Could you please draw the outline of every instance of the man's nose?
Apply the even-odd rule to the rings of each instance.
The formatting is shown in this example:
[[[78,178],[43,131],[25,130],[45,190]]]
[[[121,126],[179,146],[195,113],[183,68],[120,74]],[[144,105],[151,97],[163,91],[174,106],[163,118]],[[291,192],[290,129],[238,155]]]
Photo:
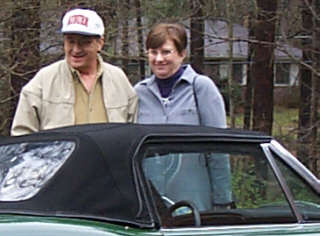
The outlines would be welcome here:
[[[80,51],[81,49],[81,44],[79,42],[75,42],[77,43],[74,43],[73,48],[74,51]]]

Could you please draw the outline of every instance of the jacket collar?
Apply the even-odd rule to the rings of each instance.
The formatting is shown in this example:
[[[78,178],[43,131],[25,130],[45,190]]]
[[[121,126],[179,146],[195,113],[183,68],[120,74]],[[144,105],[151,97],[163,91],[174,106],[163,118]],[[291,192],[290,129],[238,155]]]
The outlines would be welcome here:
[[[98,67],[97,72],[97,77],[95,78],[100,78],[103,72],[103,67],[102,69],[103,64],[103,60],[100,54],[97,54]],[[68,63],[67,63],[68,67],[71,72],[71,73],[73,76],[74,79],[76,74],[79,78],[79,71],[75,69]],[[67,62],[67,60],[65,61]]]
[[[181,81],[185,81],[189,83],[190,84],[192,84],[194,78],[197,74],[193,69],[191,66],[192,65],[181,65],[186,68],[185,69],[183,73],[179,79],[177,80],[176,84],[180,83]],[[150,88],[151,87],[157,86],[155,79],[155,75],[153,75],[149,77],[149,78],[142,81],[141,80],[141,85],[144,85]]]
[[[173,87],[178,86],[176,85],[182,82],[186,82],[192,85],[194,78],[197,74],[190,65],[181,65],[185,67],[186,67],[183,73],[179,79],[178,79]],[[140,85],[146,86],[152,93],[160,99],[161,97],[159,89],[155,80],[155,75],[152,75],[152,76],[140,82]]]

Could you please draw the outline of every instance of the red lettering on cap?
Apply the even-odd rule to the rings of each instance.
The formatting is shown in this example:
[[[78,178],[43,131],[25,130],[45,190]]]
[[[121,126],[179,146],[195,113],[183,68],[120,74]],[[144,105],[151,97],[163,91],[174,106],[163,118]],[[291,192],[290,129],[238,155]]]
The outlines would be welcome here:
[[[74,16],[70,16],[68,23],[68,25],[73,24],[78,24],[83,25],[87,27],[88,25],[88,18],[82,15],[72,15]]]

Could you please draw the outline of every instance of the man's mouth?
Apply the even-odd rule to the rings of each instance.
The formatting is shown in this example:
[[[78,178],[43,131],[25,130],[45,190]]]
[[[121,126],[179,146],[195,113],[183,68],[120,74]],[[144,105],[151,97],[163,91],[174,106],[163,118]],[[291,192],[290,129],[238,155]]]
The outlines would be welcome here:
[[[84,57],[84,55],[72,55],[73,58],[80,58]]]

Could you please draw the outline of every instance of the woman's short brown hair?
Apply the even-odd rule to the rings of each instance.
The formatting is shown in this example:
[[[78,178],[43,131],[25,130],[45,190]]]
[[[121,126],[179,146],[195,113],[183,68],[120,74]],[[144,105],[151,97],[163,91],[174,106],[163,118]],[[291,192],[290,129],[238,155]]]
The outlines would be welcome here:
[[[176,23],[159,23],[153,26],[148,34],[146,41],[146,49],[155,49],[161,47],[168,39],[173,41],[174,44],[177,50],[180,54],[186,49],[187,45],[187,36],[185,28],[182,24]]]

